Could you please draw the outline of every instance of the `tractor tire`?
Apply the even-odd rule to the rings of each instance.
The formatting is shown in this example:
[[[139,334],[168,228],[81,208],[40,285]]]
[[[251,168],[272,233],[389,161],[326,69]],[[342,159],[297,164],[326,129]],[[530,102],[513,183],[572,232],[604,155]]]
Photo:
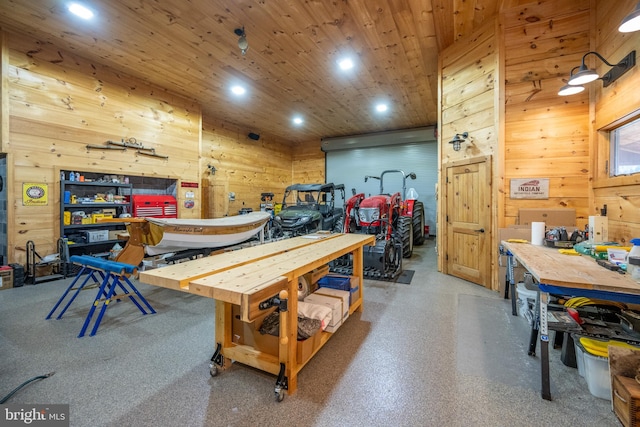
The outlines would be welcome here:
[[[343,233],[344,227],[344,219],[342,218],[338,218],[335,222],[332,228],[331,232],[334,233]]]
[[[420,246],[424,244],[425,240],[424,228],[425,224],[424,206],[422,202],[415,201],[414,205],[412,223],[413,221],[413,241],[414,245]]]
[[[409,258],[412,256],[413,248],[413,227],[412,218],[407,216],[408,217],[400,217],[398,220],[398,232],[401,238],[402,242],[403,254],[403,258]]]

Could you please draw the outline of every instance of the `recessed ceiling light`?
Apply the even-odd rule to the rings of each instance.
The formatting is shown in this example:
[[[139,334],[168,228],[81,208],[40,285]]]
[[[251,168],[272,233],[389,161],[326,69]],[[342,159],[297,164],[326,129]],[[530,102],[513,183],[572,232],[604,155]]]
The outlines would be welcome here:
[[[232,87],[231,88],[232,93],[239,96],[244,94],[246,93],[246,89],[245,88],[241,86],[236,85]]]
[[[340,69],[345,71],[350,69],[354,67],[354,65],[353,61],[349,58],[345,58],[339,61],[338,60],[338,64],[340,68]]]
[[[388,109],[388,105],[383,103],[379,103],[381,104],[377,104],[376,107],[375,106],[377,112],[386,112]]]
[[[70,3],[68,6],[68,10],[79,17],[86,20],[91,19],[94,15],[94,14],[91,10],[84,6],[78,3]]]
[[[293,119],[293,123],[296,125],[301,125],[303,123],[303,119],[300,117],[294,117]]]

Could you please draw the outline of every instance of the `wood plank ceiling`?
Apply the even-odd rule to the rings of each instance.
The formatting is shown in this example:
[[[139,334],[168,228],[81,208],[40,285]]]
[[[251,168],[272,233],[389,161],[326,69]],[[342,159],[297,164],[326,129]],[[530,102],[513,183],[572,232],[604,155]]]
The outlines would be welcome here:
[[[485,20],[494,17],[502,0],[133,0],[91,0],[86,5],[96,13],[91,22],[84,22],[69,13],[63,0],[3,0],[0,4],[0,25],[4,30],[28,35],[196,101],[201,104],[205,120],[230,122],[247,131],[270,136],[294,143],[330,137],[434,125],[437,117],[437,74],[438,52],[470,32]],[[336,62],[346,54],[354,57],[355,67],[349,72],[340,72]],[[249,48],[245,55],[241,54],[235,29],[244,27]],[[230,86],[236,83],[247,85],[247,93],[240,99],[231,95]],[[383,114],[375,113],[376,102],[388,102],[389,110]],[[304,123],[297,127],[291,125],[294,114],[303,117]]]

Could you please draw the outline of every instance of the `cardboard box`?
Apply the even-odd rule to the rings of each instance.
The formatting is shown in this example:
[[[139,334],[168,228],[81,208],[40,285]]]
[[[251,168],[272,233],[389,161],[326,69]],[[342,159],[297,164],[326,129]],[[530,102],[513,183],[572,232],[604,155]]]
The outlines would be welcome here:
[[[305,340],[301,341],[297,341],[296,356],[297,363],[303,363],[307,361],[313,354],[316,349],[320,346],[322,332],[318,331],[317,333]]]
[[[530,226],[532,222],[545,222],[546,228],[548,229],[561,226],[570,227],[576,227],[576,210],[572,208],[553,209],[549,208],[530,208],[526,209],[519,209],[519,225],[526,225]]]
[[[107,241],[109,238],[109,234],[108,230],[95,230],[93,231],[85,231],[85,233],[86,239],[88,243],[100,242],[101,241]]]
[[[588,228],[589,236],[588,241],[592,243],[600,243],[609,241],[608,232],[608,217],[602,216],[589,216],[588,223]]]
[[[328,288],[319,288],[315,293],[315,294],[328,296],[334,298],[340,299],[342,306],[342,323],[349,317],[350,297],[350,291],[345,291]]]
[[[123,233],[123,230],[109,230],[108,233],[108,240],[118,240],[120,239],[119,234]]]
[[[0,269],[0,290],[3,290],[13,288],[13,269],[8,266],[2,266]]]
[[[53,264],[48,263],[44,263],[42,264],[36,264],[35,267],[35,277],[44,277],[52,275],[54,273]]]
[[[253,322],[249,323],[240,320],[240,307],[236,305],[232,305],[232,342],[241,345],[246,345],[252,347],[261,352],[277,357],[279,353],[279,337],[273,335],[260,333],[260,328],[265,317],[276,309],[275,307],[267,311]]]
[[[325,329],[326,332],[334,333],[340,326],[342,322],[342,302],[339,298],[330,297],[313,293],[307,296],[304,301],[309,303],[314,304],[324,305],[332,309],[332,316],[331,320],[329,324]]]

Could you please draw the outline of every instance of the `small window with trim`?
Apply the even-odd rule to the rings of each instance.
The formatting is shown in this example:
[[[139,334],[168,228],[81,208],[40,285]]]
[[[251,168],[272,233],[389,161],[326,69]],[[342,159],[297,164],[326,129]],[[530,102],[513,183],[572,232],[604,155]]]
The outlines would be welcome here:
[[[610,177],[640,173],[640,119],[635,120],[625,124],[610,131]]]

